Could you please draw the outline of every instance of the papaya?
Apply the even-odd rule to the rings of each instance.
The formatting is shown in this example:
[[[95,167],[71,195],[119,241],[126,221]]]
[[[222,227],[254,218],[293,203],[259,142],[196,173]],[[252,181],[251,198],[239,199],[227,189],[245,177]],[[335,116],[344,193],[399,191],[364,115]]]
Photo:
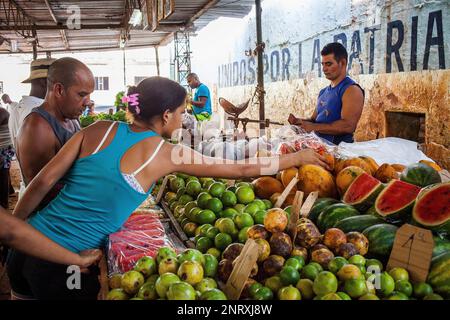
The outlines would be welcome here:
[[[362,168],[354,166],[350,166],[345,168],[339,172],[336,178],[336,185],[340,195],[342,196],[353,181],[361,174],[365,172]]]
[[[384,183],[386,183],[394,179],[398,179],[399,175],[395,169],[391,165],[384,163],[386,164],[381,165],[377,171],[375,172],[374,177]]]
[[[290,182],[296,175],[298,171],[298,168],[294,167],[286,169],[282,171],[281,172],[281,181],[284,187],[286,188]],[[295,190],[294,192],[296,191],[296,187],[294,187],[293,190]]]
[[[344,161],[343,168],[341,169],[343,169],[350,166],[355,166],[359,167],[365,171],[369,174],[372,174],[372,170],[370,166],[367,163],[367,162],[360,158],[352,158]]]
[[[337,194],[334,178],[331,173],[319,166],[315,165],[311,165],[307,164],[300,167],[298,171],[298,176],[300,181],[298,182],[297,187],[299,190],[304,192],[306,197],[313,191],[319,191],[319,197],[327,197],[336,198]]]
[[[345,159],[335,159],[334,172],[335,177],[344,167],[344,165]]]
[[[397,172],[401,173],[406,167],[406,166],[399,164],[391,164],[391,165]]]
[[[279,193],[283,192],[284,188],[281,182],[273,177],[265,176],[257,179],[252,182],[252,184],[254,188],[255,194],[260,198],[264,199],[268,199],[275,193]]]
[[[366,162],[369,166],[371,170],[371,173],[372,175],[378,170],[379,166],[376,161],[372,158],[367,156],[361,156],[359,158]]]

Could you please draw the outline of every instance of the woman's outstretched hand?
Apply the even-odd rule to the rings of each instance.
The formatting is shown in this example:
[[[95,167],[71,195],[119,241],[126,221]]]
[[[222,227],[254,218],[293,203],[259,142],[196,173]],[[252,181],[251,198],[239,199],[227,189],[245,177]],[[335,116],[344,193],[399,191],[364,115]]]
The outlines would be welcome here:
[[[298,165],[301,166],[299,165],[311,164],[318,165],[328,170],[333,170],[326,161],[324,157],[319,154],[312,149],[303,149],[305,150],[301,150],[296,153],[298,157]]]

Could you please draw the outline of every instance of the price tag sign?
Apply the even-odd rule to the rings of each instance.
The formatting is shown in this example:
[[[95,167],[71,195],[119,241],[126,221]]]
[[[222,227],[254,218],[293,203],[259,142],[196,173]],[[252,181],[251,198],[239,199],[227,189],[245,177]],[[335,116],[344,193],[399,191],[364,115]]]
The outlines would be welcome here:
[[[259,247],[257,243],[252,239],[248,239],[245,244],[240,254],[236,259],[235,265],[231,274],[225,286],[224,291],[227,296],[229,300],[238,300],[244,288],[245,284],[251,273],[252,269],[256,263],[259,255]]]
[[[295,243],[295,241],[297,233],[297,226],[303,201],[304,193],[301,191],[297,191],[295,195],[295,196],[292,209],[287,228],[287,232],[291,237],[293,243]]]
[[[278,198],[277,202],[275,203],[274,208],[281,208],[286,199],[291,192],[294,187],[298,182],[299,181],[298,176],[298,172],[297,174],[290,182],[286,187],[282,193]]]
[[[412,280],[419,282],[425,282],[428,275],[434,244],[433,236],[431,231],[426,229],[421,228],[408,224],[406,224],[401,227],[397,231],[387,268],[389,270],[395,267],[400,267],[406,269],[409,273]]]

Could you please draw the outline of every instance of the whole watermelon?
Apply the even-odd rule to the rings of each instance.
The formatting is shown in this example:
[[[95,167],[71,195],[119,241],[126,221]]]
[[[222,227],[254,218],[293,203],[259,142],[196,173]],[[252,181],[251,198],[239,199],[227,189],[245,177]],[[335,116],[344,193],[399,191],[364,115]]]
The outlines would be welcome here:
[[[351,216],[337,222],[333,227],[340,229],[345,233],[353,231],[358,232],[362,232],[367,228],[373,225],[380,224],[384,223],[384,220],[373,215],[365,214],[366,215]]]
[[[369,241],[369,245],[368,254],[374,256],[384,259],[389,258],[394,242],[396,234],[398,228],[393,225],[384,223],[371,226],[364,230],[363,233]]]
[[[338,222],[344,219],[352,216],[356,216],[360,214],[358,210],[356,210],[353,206],[345,204],[339,203],[327,207],[324,211],[321,212],[317,220],[317,226],[322,233],[331,228]]]
[[[450,252],[445,252],[440,255],[433,258],[431,264],[430,271],[428,275],[428,283],[432,286],[434,291],[450,299]]]
[[[424,187],[441,182],[441,178],[439,174],[436,170],[431,167],[421,163],[417,163],[407,167],[400,176],[400,178],[402,181],[410,183],[420,187]]]
[[[320,198],[315,201],[315,202],[308,216],[308,220],[309,219],[315,223],[317,222],[317,219],[320,214],[324,209],[333,204],[335,204],[339,202],[338,200],[331,198]]]

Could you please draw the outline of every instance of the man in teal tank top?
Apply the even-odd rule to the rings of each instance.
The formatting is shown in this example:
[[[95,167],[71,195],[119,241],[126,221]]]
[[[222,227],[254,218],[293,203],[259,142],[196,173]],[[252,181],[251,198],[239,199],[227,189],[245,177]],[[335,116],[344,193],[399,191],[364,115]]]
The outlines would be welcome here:
[[[190,102],[192,105],[192,110],[194,115],[198,121],[209,120],[212,114],[211,99],[210,91],[208,87],[204,84],[200,82],[198,75],[194,73],[188,74],[187,80],[189,85],[192,89],[196,89],[194,97]]]
[[[330,85],[320,91],[315,111],[310,119],[300,119],[291,114],[288,120],[290,124],[297,125],[309,132],[313,131],[320,137],[332,143],[337,145],[341,142],[351,143],[355,141],[353,135],[361,116],[364,103],[364,90],[353,80],[347,76],[348,55],[344,46],[339,43],[330,43],[325,46],[321,52],[322,62],[322,69],[327,79],[331,81]]]

